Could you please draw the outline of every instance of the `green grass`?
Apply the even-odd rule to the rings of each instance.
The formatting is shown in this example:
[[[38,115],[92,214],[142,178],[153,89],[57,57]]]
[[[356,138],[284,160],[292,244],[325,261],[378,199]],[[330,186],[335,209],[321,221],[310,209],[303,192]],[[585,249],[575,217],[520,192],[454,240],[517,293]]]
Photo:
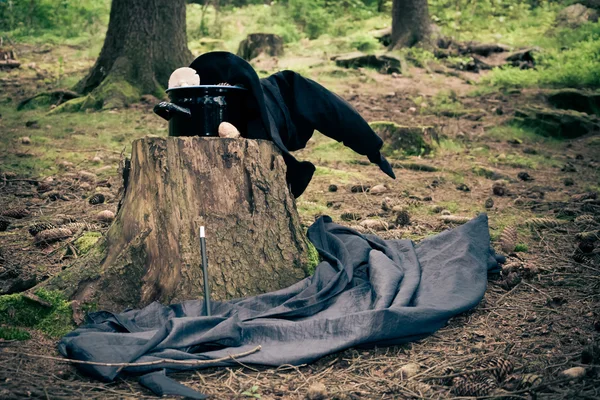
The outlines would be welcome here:
[[[101,154],[106,165],[116,165],[121,151],[125,150],[126,155],[131,152],[131,140],[148,135],[166,136],[166,123],[152,114],[134,109],[124,109],[116,113],[108,112],[88,112],[49,114],[43,109],[16,112],[12,105],[0,105],[0,110],[4,127],[3,133],[0,137],[0,162],[5,170],[28,176],[44,176],[53,174],[59,171],[58,162],[67,161],[74,163],[77,168],[94,170],[100,166],[90,160],[97,154]],[[39,129],[28,129],[24,127],[25,121],[38,121]],[[19,138],[26,134],[32,139],[32,145],[21,145]],[[19,152],[32,154],[27,157],[19,156]]]
[[[536,69],[521,70],[517,68],[498,68],[481,80],[481,84],[499,87],[547,87],[560,88],[564,87],[585,88],[600,88],[600,23],[589,23],[578,29],[562,29],[548,34],[543,44],[543,50],[535,54],[536,60]]]
[[[558,139],[550,137],[539,135],[535,130],[515,124],[505,124],[489,128],[485,133],[486,137],[503,141],[513,140],[516,139],[520,141],[525,145],[538,144],[543,144],[552,148],[556,148],[562,146],[564,142]]]

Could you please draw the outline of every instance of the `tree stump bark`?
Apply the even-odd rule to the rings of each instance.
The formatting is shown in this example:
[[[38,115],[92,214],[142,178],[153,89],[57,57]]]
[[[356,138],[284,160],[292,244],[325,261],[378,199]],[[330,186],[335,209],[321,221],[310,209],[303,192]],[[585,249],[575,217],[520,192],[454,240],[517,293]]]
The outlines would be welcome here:
[[[308,275],[309,259],[314,258],[300,223],[294,200],[285,181],[285,164],[279,152],[270,142],[260,140],[184,137],[149,137],[133,141],[132,157],[123,197],[114,222],[103,241],[90,255],[51,280],[47,286],[64,291],[70,298],[105,310],[120,311],[126,307],[142,307],[154,301],[169,303],[201,298],[204,291],[198,232],[201,225],[206,227],[209,278],[212,298],[221,300],[258,294],[289,286]]]

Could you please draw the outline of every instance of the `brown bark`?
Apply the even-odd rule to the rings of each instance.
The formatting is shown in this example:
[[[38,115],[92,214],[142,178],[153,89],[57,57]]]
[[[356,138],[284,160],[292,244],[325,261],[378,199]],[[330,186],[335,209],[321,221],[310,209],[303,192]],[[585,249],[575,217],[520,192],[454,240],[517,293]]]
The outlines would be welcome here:
[[[86,94],[99,87],[109,76],[114,75],[117,81],[124,80],[143,94],[156,94],[159,87],[166,88],[170,74],[175,69],[189,64],[193,57],[187,47],[186,28],[186,6],[184,0],[112,0],[108,30],[102,50],[94,66],[86,78],[79,82],[76,87],[76,91]]]
[[[154,301],[168,303],[201,298],[203,292],[198,233],[200,225],[206,227],[209,278],[213,298],[222,300],[268,292],[288,286],[308,275],[308,243],[300,224],[294,201],[285,181],[285,165],[279,152],[270,141],[190,137],[154,138],[134,140],[127,186],[115,220],[105,239],[88,258],[69,268],[48,283],[50,287],[62,290],[72,299],[114,311],[120,311],[125,307],[142,307]]]
[[[429,44],[431,32],[431,24],[428,12],[427,0],[394,0],[392,8],[392,29],[390,50],[406,47],[412,47],[418,44]]]

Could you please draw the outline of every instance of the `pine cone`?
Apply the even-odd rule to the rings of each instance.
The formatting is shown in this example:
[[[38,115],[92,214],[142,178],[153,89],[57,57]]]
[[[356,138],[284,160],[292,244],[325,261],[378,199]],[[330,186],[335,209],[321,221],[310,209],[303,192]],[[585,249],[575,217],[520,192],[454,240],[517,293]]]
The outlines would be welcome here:
[[[583,215],[581,215],[575,218],[574,222],[579,225],[593,225],[597,224],[597,223],[593,215],[587,214]]]
[[[99,193],[98,193],[90,197],[89,202],[91,205],[95,205],[104,203],[105,199],[105,197],[103,194]]]
[[[571,196],[571,200],[575,202],[579,202],[590,199],[596,199],[597,197],[597,193],[593,192],[586,192],[588,193],[584,193]]]
[[[95,182],[97,178],[96,174],[86,171],[80,171],[79,174],[79,179],[82,181],[93,183],[95,183]]]
[[[575,261],[582,264],[588,263],[590,260],[590,258],[584,253],[577,249],[574,253],[572,257],[574,261]]]
[[[549,228],[555,228],[568,222],[565,221],[547,218],[532,218],[525,221],[525,224],[531,228],[536,228],[540,229]]]
[[[9,217],[17,219],[21,219],[31,214],[30,213],[27,209],[23,208],[13,208],[15,209],[10,209],[3,212],[2,211],[2,216]]]
[[[494,201],[491,197],[487,199],[486,198],[484,205],[486,209],[490,209],[494,207]]]
[[[447,215],[439,217],[443,222],[448,223],[459,224],[463,224],[468,222],[472,219],[468,217],[450,215]]]
[[[7,230],[11,223],[11,221],[7,219],[3,218],[0,218],[0,232],[3,232]]]
[[[49,222],[40,222],[32,224],[28,227],[28,231],[30,235],[35,236],[42,231],[56,228],[57,227],[53,224]]]
[[[501,386],[505,389],[511,391],[521,390],[540,385],[542,382],[542,377],[538,375],[534,374],[525,374],[523,375],[511,375],[506,378],[504,384]]]
[[[500,238],[500,242],[502,251],[508,254],[514,251],[517,244],[518,234],[515,228],[511,226],[507,226],[501,234]]]
[[[71,223],[61,226],[61,228],[67,229],[71,231],[73,235],[74,234],[81,230],[87,231],[96,230],[100,228],[99,226],[80,222],[78,223]]]
[[[410,217],[409,213],[405,210],[399,211],[396,217],[395,223],[400,226],[406,226],[410,224]]]
[[[356,221],[361,219],[361,218],[360,214],[356,213],[343,213],[340,217],[342,220],[347,221]]]
[[[56,229],[45,230],[39,233],[35,237],[35,244],[45,244],[54,242],[66,239],[72,236],[72,234],[70,230],[62,228],[54,228]]]
[[[491,382],[474,382],[463,377],[454,378],[453,383],[452,393],[459,396],[486,396],[492,390],[496,387],[496,384]]]
[[[593,241],[600,240],[600,230],[596,231],[594,231],[582,232],[576,234],[576,238],[579,239],[583,241]]]
[[[504,196],[506,193],[506,184],[503,182],[495,182],[493,185],[492,190],[494,195],[499,196]]]
[[[509,360],[501,358],[493,359],[487,363],[487,368],[494,368],[490,373],[496,378],[498,382],[502,382],[506,377],[508,375],[512,372],[514,368],[513,364]]]
[[[432,395],[434,391],[430,385],[420,382],[413,380],[408,380],[403,383],[403,387],[404,386],[409,390],[422,396],[428,396]]]

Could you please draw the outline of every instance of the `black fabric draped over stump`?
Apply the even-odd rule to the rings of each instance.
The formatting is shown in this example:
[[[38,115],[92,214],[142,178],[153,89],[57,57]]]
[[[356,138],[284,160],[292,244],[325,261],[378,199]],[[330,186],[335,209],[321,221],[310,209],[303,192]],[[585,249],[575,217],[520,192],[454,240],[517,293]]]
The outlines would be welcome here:
[[[251,91],[246,107],[242,111],[247,122],[246,126],[238,126],[242,136],[253,139],[271,139],[282,152],[287,166],[287,180],[295,197],[300,196],[309,184],[316,167],[310,162],[296,160],[289,152],[303,148],[316,130],[331,138],[341,142],[359,154],[367,156],[370,161],[376,164],[390,177],[396,178],[390,165],[380,152],[383,142],[354,108],[344,100],[319,84],[292,71],[282,71],[260,80],[251,64],[229,52],[210,52],[200,56],[189,66],[197,71],[202,85],[214,85],[224,82],[234,85],[240,85]]]

